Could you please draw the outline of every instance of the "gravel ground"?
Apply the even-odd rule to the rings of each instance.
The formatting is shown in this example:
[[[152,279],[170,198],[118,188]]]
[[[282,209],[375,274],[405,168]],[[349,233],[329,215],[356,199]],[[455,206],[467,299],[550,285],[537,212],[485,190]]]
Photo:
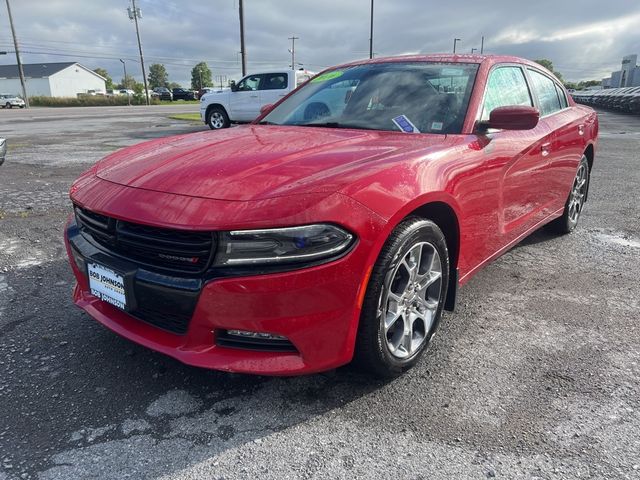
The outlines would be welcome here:
[[[477,275],[461,292],[456,314],[447,314],[431,348],[416,368],[392,382],[373,381],[347,367],[321,375],[287,379],[233,375],[191,368],[131,343],[104,329],[70,304],[72,278],[62,246],[62,228],[70,207],[66,193],[73,178],[110,150],[149,138],[206,129],[201,125],[167,120],[165,111],[188,111],[182,107],[5,111],[0,116],[0,133],[11,140],[8,162],[0,169],[0,479],[213,479],[354,478],[433,479],[521,478],[525,479],[604,478],[640,479],[640,196],[640,118],[610,113],[601,113],[601,141],[592,177],[589,203],[577,232],[559,239],[539,231]]]

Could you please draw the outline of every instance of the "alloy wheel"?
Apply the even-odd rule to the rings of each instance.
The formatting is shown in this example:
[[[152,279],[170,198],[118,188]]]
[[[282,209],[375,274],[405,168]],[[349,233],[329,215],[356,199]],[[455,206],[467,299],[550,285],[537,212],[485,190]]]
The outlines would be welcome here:
[[[569,220],[573,223],[577,222],[584,205],[588,178],[587,167],[583,162],[579,168],[573,183],[568,205],[568,214]]]
[[[225,121],[223,116],[222,113],[215,111],[217,112],[213,112],[210,116],[210,126],[211,126],[215,129],[220,129],[224,127],[224,125]]]
[[[382,290],[381,307],[381,321],[387,348],[392,355],[399,359],[406,359],[416,354],[427,340],[437,314],[442,288],[442,262],[435,246],[427,242],[421,242],[414,245],[390,273]]]

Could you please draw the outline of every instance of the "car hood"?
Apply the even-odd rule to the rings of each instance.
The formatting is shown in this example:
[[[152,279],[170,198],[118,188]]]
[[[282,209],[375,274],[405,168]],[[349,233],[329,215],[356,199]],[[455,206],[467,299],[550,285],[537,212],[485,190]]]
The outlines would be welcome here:
[[[161,139],[133,146],[110,155],[97,164],[95,172],[99,178],[125,186],[182,195],[223,200],[244,201],[270,198],[292,194],[331,192],[339,191],[342,186],[388,166],[392,162],[405,160],[412,155],[424,156],[444,142],[445,135],[409,135],[398,132],[387,132],[307,127],[249,125],[213,132],[205,132]]]

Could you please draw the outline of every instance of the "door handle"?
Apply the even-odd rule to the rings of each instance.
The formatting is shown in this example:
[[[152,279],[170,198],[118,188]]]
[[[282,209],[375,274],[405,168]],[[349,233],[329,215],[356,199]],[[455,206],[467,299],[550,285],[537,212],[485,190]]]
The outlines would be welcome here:
[[[583,124],[582,124],[578,126],[578,132],[580,136],[583,136],[585,132],[585,128]]]
[[[543,157],[545,157],[549,155],[551,147],[551,142],[549,142],[541,145],[541,153]]]
[[[257,95],[250,95],[251,98],[256,98],[259,96]]]

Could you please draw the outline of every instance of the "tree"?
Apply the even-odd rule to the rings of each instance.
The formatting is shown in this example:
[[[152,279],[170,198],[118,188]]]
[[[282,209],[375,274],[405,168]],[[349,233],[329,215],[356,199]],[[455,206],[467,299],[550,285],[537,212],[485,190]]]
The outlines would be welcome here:
[[[551,72],[561,81],[563,81],[563,77],[561,73],[554,70],[553,62],[547,59],[538,59],[534,61],[544,67]]]
[[[175,82],[168,82],[170,83],[166,86],[171,90],[177,88],[181,88],[181,85],[179,83]]]
[[[113,81],[112,79],[106,70],[102,68],[97,68],[93,71],[97,74],[105,78],[105,83],[106,89],[113,89],[114,87]]]
[[[165,66],[162,64],[152,64],[149,68],[148,84],[151,89],[158,87],[166,87],[168,83],[168,75]]]
[[[212,86],[212,73],[205,62],[200,62],[193,67],[191,74],[191,89],[196,90],[206,87]]]
[[[122,89],[128,89],[133,90],[137,82],[136,82],[135,78],[130,75],[127,75],[127,76],[123,78],[119,85],[118,84],[117,88]]]

